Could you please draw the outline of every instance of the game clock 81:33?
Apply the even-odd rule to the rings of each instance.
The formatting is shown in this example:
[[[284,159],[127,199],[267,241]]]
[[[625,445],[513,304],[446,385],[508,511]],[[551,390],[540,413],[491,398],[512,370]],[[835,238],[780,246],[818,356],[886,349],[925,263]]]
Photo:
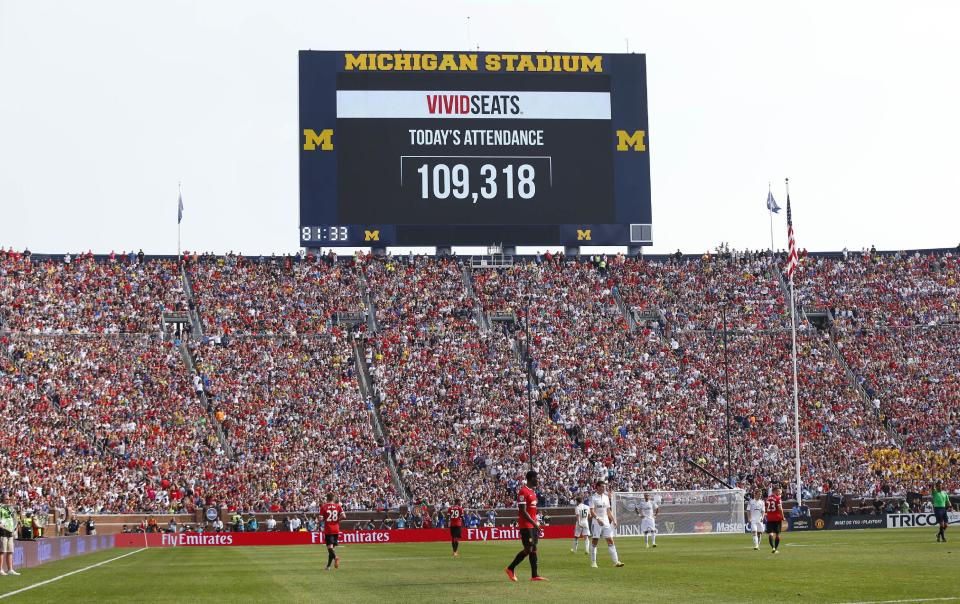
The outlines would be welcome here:
[[[644,55],[548,54],[454,52],[304,51],[300,52],[300,242],[302,246],[403,245],[643,245],[651,243],[651,223],[645,68]]]

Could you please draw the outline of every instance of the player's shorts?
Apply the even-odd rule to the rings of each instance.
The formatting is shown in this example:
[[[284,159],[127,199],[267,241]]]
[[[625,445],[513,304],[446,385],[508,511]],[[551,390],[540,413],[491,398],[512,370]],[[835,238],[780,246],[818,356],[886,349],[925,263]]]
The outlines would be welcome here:
[[[594,519],[592,526],[592,532],[591,537],[594,539],[598,539],[602,538],[609,539],[614,537],[614,531],[613,526],[609,523],[602,525]]]
[[[11,536],[7,537],[0,537],[0,553],[14,553],[15,547],[14,538]]]
[[[461,539],[462,532],[462,528],[460,525],[455,527],[450,527],[450,532],[451,538],[457,540]]]
[[[935,508],[933,509],[935,517],[937,523],[948,522],[948,515],[947,508]]]
[[[339,533],[332,533],[330,534],[325,534],[325,545],[329,547],[331,546],[334,547],[338,546],[339,537]]]
[[[765,528],[762,520],[750,520],[750,532],[764,532]]]
[[[521,543],[526,548],[533,548],[537,546],[539,539],[539,530],[532,528],[519,528]]]
[[[575,525],[574,536],[575,538],[586,537],[590,537],[590,529],[588,525],[582,525],[578,523]]]
[[[767,534],[780,533],[781,531],[781,527],[782,521],[778,520],[779,521],[768,521],[766,524],[765,531]]]
[[[655,519],[651,518],[643,518],[641,521],[641,532],[644,533],[651,532],[656,533],[657,531]]]

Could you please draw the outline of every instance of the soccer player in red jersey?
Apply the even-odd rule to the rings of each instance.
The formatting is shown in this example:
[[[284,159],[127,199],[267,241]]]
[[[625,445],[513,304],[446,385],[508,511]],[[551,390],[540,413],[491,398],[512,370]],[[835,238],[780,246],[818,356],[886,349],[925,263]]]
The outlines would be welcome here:
[[[320,508],[320,515],[324,522],[324,531],[325,543],[328,550],[328,559],[326,570],[330,570],[331,562],[335,568],[339,568],[339,558],[335,553],[335,548],[337,547],[340,533],[340,529],[339,522],[345,519],[345,515],[341,506],[335,499],[332,493],[326,494],[326,502]]]
[[[454,499],[453,505],[448,508],[449,525],[453,552],[453,557],[459,557],[458,549],[459,545],[459,541],[461,538],[463,522],[464,510],[459,499]]]
[[[533,489],[538,485],[538,475],[536,471],[531,470],[526,473],[526,485],[521,488],[518,493],[518,523],[521,541],[524,549],[518,553],[510,565],[505,570],[510,580],[516,582],[515,569],[524,559],[529,556],[532,574],[531,581],[546,581],[547,579],[538,575],[538,564],[537,545],[540,533],[540,527],[537,521],[537,495]]]
[[[766,531],[773,554],[777,554],[780,542],[781,525],[784,519],[781,497],[782,489],[778,486],[773,489],[773,494],[767,497],[765,501],[766,517]]]

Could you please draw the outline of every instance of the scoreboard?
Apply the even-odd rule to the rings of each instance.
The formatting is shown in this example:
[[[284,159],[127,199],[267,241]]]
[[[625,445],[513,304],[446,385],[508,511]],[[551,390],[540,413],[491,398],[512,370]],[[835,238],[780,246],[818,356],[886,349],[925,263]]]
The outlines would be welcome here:
[[[652,244],[645,59],[641,54],[357,51],[300,51],[299,59],[300,246],[305,247],[338,246],[564,245],[647,245]]]

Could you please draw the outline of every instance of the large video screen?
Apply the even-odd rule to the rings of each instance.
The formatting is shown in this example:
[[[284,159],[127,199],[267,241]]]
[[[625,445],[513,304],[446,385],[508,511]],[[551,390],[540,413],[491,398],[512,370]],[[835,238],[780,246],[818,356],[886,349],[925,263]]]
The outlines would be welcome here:
[[[652,244],[646,95],[645,56],[636,54],[337,51],[301,51],[299,104],[300,202],[300,246],[372,246],[526,245],[647,245]]]

